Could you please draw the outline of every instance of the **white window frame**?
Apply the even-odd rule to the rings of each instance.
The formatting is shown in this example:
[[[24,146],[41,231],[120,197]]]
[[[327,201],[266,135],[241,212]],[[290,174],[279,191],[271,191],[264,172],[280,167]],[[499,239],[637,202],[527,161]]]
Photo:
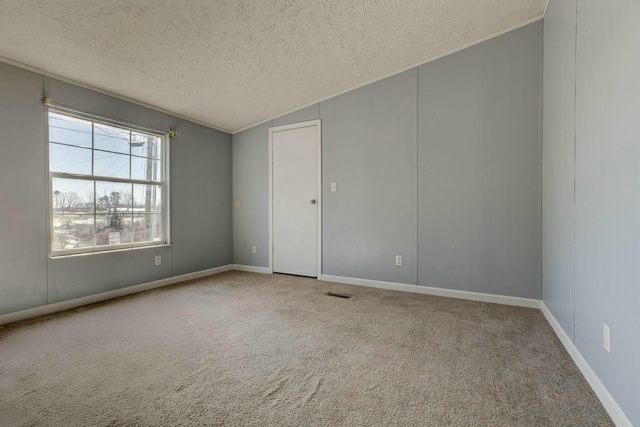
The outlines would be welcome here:
[[[45,137],[46,151],[46,165],[48,180],[47,196],[48,236],[47,235],[49,258],[65,256],[109,252],[170,245],[169,166],[169,144],[170,138],[168,133],[137,126],[82,112],[58,106],[47,105],[45,109],[46,115]],[[132,184],[155,185],[160,186],[162,190],[162,240],[112,245],[95,246],[96,219],[96,205],[97,201],[94,193],[94,247],[71,249],[53,249],[54,217],[54,210],[52,192],[54,178],[80,179],[94,182],[94,190],[96,182],[110,182]],[[50,148],[49,127],[49,112],[51,112],[106,125],[113,126],[133,132],[148,134],[162,139],[161,156],[161,163],[162,181],[153,181],[107,177],[96,175],[88,175],[59,172],[52,172],[50,168],[49,153]],[[95,136],[92,131],[92,166],[95,148],[93,144]]]

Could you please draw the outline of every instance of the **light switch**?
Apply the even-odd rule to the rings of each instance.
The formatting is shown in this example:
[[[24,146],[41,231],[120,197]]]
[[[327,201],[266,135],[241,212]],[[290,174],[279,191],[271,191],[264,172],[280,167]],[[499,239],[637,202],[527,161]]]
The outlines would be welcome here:
[[[336,192],[337,190],[337,186],[336,182],[331,182],[331,192]]]

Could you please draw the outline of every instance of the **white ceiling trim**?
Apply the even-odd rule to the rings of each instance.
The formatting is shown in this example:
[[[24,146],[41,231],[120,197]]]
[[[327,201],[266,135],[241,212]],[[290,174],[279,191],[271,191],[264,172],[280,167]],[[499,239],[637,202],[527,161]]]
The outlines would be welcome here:
[[[549,0],[367,0],[355,3],[342,0],[319,0],[309,3],[302,0],[232,0],[221,2],[206,0],[168,0],[158,3],[153,0],[114,0],[106,4],[100,0],[84,0],[80,8],[74,0],[51,0],[43,3],[30,0],[12,0],[0,18],[0,61],[170,115],[228,133],[236,133],[440,58],[544,18]]]
[[[319,100],[294,109],[282,114],[277,115],[267,119],[248,125],[230,133],[236,134],[256,126],[263,124],[305,108],[309,107],[357,89],[393,76],[427,63],[434,61],[483,42],[538,21],[544,18],[545,12],[539,16],[518,24],[491,34],[484,37],[450,50],[443,53],[407,66],[378,78],[366,82],[332,94]]]
[[[4,57],[0,56],[0,61],[11,65],[90,90],[125,101],[178,118],[185,120],[213,129],[232,134],[236,134],[251,128],[271,121],[278,118],[302,109],[322,102],[357,89],[382,80],[419,66],[428,63],[478,44],[538,21],[544,18],[548,5],[548,1],[543,13],[539,16],[524,22],[491,34],[479,39],[443,53],[419,62],[410,65],[383,76],[335,93],[313,102],[255,123],[246,126],[240,129],[233,131],[215,126],[171,111],[130,98],[87,84],[71,79]]]
[[[551,0],[547,0],[547,1],[544,8],[542,15],[542,17],[546,16],[546,14],[550,1]]]

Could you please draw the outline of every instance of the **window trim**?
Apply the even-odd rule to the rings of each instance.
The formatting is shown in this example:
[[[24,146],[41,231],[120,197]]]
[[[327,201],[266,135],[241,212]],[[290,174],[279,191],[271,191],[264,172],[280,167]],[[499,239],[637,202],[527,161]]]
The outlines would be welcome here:
[[[76,255],[84,255],[147,248],[171,246],[170,231],[170,219],[169,148],[170,140],[168,132],[158,131],[79,111],[60,106],[48,104],[45,108],[45,155],[47,178],[47,189],[46,197],[48,197],[47,208],[47,245],[49,258],[66,257]],[[94,182],[94,187],[96,182],[112,182],[129,184],[158,185],[162,190],[162,225],[163,239],[159,241],[154,241],[131,243],[116,245],[107,245],[76,249],[53,250],[54,213],[52,191],[54,178],[60,178],[81,179]],[[62,172],[51,172],[50,167],[49,152],[50,148],[49,127],[49,116],[51,112],[90,121],[94,123],[116,126],[128,131],[148,134],[162,139],[161,157],[160,161],[163,177],[162,181],[153,181],[133,179],[126,179],[93,175],[93,162],[95,149],[93,145],[94,134],[92,130],[92,175],[87,175]],[[141,157],[133,155],[129,152],[129,157]],[[94,219],[96,214],[94,206]]]

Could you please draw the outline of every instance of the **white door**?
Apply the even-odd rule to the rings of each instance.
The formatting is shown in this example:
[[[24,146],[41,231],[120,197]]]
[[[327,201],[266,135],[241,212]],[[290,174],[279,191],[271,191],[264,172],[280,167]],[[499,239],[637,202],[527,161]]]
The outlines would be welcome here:
[[[318,277],[319,202],[319,121],[302,123],[299,127],[286,126],[271,129],[272,167],[272,240],[273,272],[282,273]]]

